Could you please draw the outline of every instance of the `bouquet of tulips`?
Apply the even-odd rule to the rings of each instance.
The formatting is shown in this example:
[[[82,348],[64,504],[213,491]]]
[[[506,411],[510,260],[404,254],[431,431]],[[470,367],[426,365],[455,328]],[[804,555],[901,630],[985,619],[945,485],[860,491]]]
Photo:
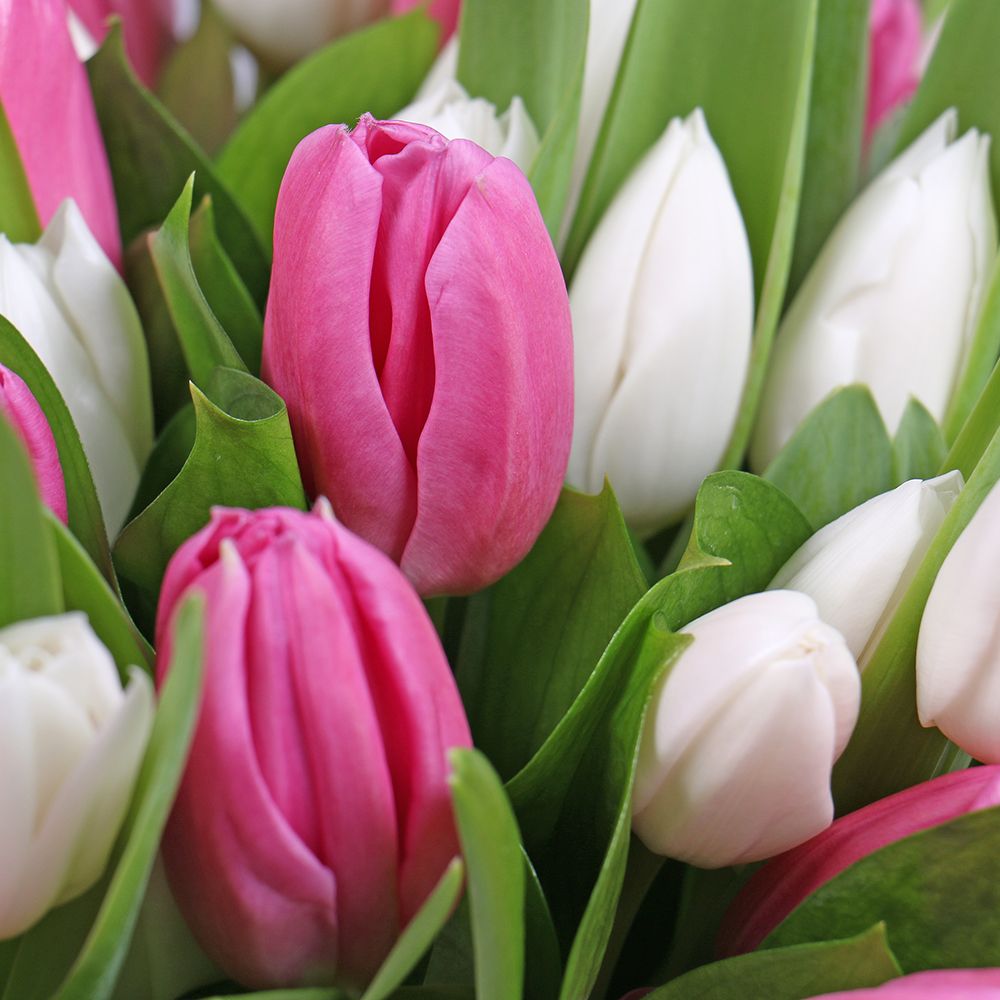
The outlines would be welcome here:
[[[963,0],[0,0],[0,1000],[695,1000],[1000,998],[1000,2]]]

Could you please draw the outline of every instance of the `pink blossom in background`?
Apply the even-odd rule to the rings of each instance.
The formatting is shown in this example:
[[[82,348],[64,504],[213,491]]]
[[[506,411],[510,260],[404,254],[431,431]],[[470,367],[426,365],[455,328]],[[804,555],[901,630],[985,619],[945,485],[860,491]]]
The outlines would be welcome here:
[[[457,29],[461,6],[461,0],[431,0],[427,13],[441,24],[442,32],[440,41],[442,45],[446,42]],[[392,0],[392,12],[396,14],[405,13],[425,3],[427,0]]]
[[[871,11],[869,46],[869,79],[865,130],[866,142],[870,141],[875,130],[896,108],[913,94],[919,82],[919,69],[922,40],[922,13],[918,0],[873,0]]]
[[[993,968],[981,969],[934,970],[917,973],[891,980],[879,987],[826,994],[812,998],[812,1000],[1000,1000],[1000,969]]]

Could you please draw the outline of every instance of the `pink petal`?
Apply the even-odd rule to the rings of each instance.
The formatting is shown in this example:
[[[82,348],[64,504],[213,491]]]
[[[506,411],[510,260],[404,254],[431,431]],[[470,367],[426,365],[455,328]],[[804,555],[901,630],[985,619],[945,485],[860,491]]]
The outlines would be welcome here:
[[[1000,1000],[1000,969],[992,968],[983,969],[937,970],[921,972],[891,980],[880,987],[832,993],[812,998],[815,1000],[946,1000]]]
[[[426,12],[440,23],[442,32],[440,41],[442,45],[447,41],[457,28],[461,8],[461,0],[432,0]],[[391,10],[395,14],[402,14],[424,4],[427,0],[393,0]]]
[[[893,112],[897,106],[909,99],[919,84],[919,64],[922,41],[922,14],[918,0],[873,0],[870,18],[869,57],[869,78],[865,133],[868,142],[877,127]]]

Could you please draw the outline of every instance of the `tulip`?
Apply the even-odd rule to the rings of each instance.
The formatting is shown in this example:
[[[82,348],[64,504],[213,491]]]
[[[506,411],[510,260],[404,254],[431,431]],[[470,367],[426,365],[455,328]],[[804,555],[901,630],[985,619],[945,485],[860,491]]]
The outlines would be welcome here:
[[[753,323],[753,269],[746,232],[722,159],[699,109],[685,121],[676,118],[619,191],[585,250],[571,288],[575,351],[575,423],[568,477],[570,484],[588,492],[598,492],[608,476],[631,528],[646,536],[683,516],[704,477],[717,467],[732,431],[748,367]]]
[[[860,195],[832,233],[802,285],[778,333],[751,454],[753,467],[761,469],[768,465],[805,416],[835,388],[854,383],[868,384],[889,430],[895,432],[909,399],[915,396],[940,423],[970,344],[996,249],[996,231],[990,191],[989,138],[972,129],[955,142],[957,115],[953,110],[942,115]]]
[[[979,761],[1000,764],[1000,738],[997,721],[1000,710],[1000,648],[997,643],[997,622],[1000,611],[1000,592],[995,571],[1000,554],[1000,485],[994,486],[952,548],[937,575],[921,620],[916,662],[918,716],[923,726],[937,726],[946,736]]]
[[[197,731],[163,844],[168,876],[179,907],[206,953],[235,980],[254,988],[334,983],[348,989],[363,989],[458,850],[448,787],[447,749],[471,743],[460,699],[437,635],[418,597],[391,561],[337,523],[323,507],[312,515],[282,508],[255,512],[215,509],[210,524],[181,547],[168,567],[158,611],[158,681],[168,672],[171,654],[167,625],[183,593],[196,588],[206,599],[205,686]]]
[[[448,139],[469,139],[494,156],[504,156],[513,161],[525,174],[529,170],[540,144],[536,129],[520,97],[515,96],[506,112],[498,116],[495,106],[483,98],[471,98],[462,86],[455,79],[446,79],[429,95],[419,98],[393,116],[399,120],[424,125],[438,131]]]
[[[78,431],[93,477],[109,534],[114,536],[122,525],[130,507],[146,457],[152,446],[152,409],[147,352],[139,320],[124,283],[95,240],[74,202],[63,204],[36,245],[12,244],[0,233],[0,313],[14,325],[39,356],[62,395]]]
[[[422,594],[471,592],[497,580],[526,554],[554,508],[564,476],[572,430],[572,343],[567,295],[561,271],[530,186],[515,165],[462,140],[451,142],[424,126],[375,120],[366,114],[352,133],[342,126],[326,126],[304,139],[293,155],[281,186],[276,213],[274,264],[265,321],[263,376],[286,400],[305,485],[313,495],[326,495],[345,525],[393,557]]]
[[[839,633],[819,620],[815,603],[805,595],[785,590],[744,597],[701,617],[683,629],[695,639],[654,690],[641,739],[632,807],[634,831],[649,850],[708,869],[759,860],[803,842],[829,825],[833,817],[829,772],[850,738],[859,708],[860,682],[855,662]]]
[[[951,773],[899,792],[839,818],[821,834],[769,862],[754,874],[731,905],[723,921],[717,948],[722,958],[754,950],[807,897],[851,865],[878,850],[901,839],[972,812],[1000,804],[1000,767],[978,767]]]
[[[426,9],[428,15],[438,21],[441,27],[441,43],[447,42],[454,35],[458,26],[461,7],[461,0],[431,0]],[[428,0],[391,0],[391,12],[395,14],[402,14],[426,4]]]
[[[66,21],[65,0],[0,0],[0,100],[20,156],[35,205],[43,226],[50,221],[65,198],[74,198],[103,250],[117,266],[121,260],[121,246],[111,176],[86,73],[75,52]]]
[[[919,69],[922,47],[922,13],[918,0],[873,0],[870,14],[868,87],[865,128],[866,141],[870,141],[871,137],[880,124],[891,115],[893,111],[912,96],[919,82]]]
[[[822,528],[796,551],[771,581],[768,588],[801,591],[815,600],[822,620],[837,629],[844,637],[853,656],[864,664],[864,650],[877,642],[917,570],[933,538],[962,487],[962,475],[956,471],[927,481],[913,480],[869,500]]]
[[[64,479],[56,444],[46,417],[29,388],[17,374],[0,364],[0,409],[12,423],[28,453],[42,500],[63,523],[67,521],[67,502]]]
[[[975,969],[933,970],[917,973],[891,980],[878,987],[824,994],[811,1000],[895,1000],[977,1000],[995,1000],[1000,994],[1000,968],[976,968]]]
[[[127,808],[152,724],[155,705],[148,676],[135,669],[123,693],[112,658],[91,629],[84,614],[72,613],[18,623],[0,630],[0,833],[0,940],[22,934],[51,909],[80,895],[101,877]]]

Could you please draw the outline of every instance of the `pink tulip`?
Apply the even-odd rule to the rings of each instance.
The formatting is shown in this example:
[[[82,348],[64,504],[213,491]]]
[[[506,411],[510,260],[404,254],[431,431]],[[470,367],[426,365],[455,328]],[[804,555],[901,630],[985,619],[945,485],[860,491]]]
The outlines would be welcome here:
[[[992,968],[955,970],[934,970],[917,973],[891,980],[879,987],[824,994],[811,1000],[1000,1000],[1000,969]]]
[[[808,896],[851,865],[875,851],[905,837],[956,818],[970,812],[1000,804],[1000,766],[985,766],[952,773],[904,790],[836,820],[827,830],[767,863],[755,873],[731,905],[723,921],[718,940],[718,953],[724,957],[752,951]]]
[[[182,546],[168,566],[157,621],[158,681],[170,670],[170,619],[183,593],[199,589],[206,598],[205,684],[196,736],[163,844],[167,872],[179,906],[206,953],[237,981],[254,988],[334,983],[355,990],[365,986],[458,850],[448,787],[447,748],[470,745],[470,735],[454,680],[433,628],[418,597],[391,561],[333,520],[326,512],[214,510],[210,523]]]
[[[440,40],[442,45],[452,36],[457,27],[459,19],[461,6],[461,0],[431,0],[426,12],[440,23],[442,31]],[[392,0],[392,13],[399,14],[407,12],[426,3],[426,0]]]
[[[264,376],[286,400],[307,489],[327,496],[344,524],[389,554],[424,595],[472,592],[498,579],[526,554],[554,508],[567,465],[572,426],[572,342],[567,291],[530,186],[514,164],[464,140],[449,142],[426,126],[376,121],[366,114],[352,133],[343,126],[325,126],[302,141],[287,168],[276,207],[274,264],[264,334]]]
[[[922,14],[918,0],[873,0],[870,19],[869,50],[869,77],[865,134],[867,143],[877,128],[896,108],[913,94],[919,82],[919,64],[922,41]]]
[[[63,523],[67,522],[67,501],[64,480],[56,444],[46,417],[29,388],[17,374],[0,364],[0,409],[14,426],[26,449],[31,461],[42,500]]]

